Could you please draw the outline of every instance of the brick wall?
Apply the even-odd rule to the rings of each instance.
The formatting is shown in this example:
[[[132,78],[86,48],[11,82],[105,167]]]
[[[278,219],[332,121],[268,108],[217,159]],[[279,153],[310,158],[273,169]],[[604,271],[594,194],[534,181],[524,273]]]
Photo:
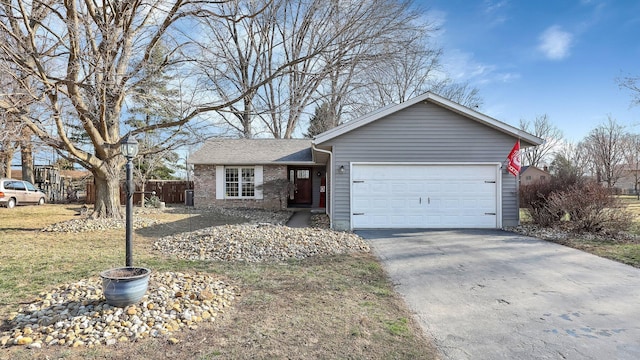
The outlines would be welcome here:
[[[216,172],[215,165],[194,165],[194,205],[197,207],[208,207],[212,206],[227,207],[240,207],[253,208],[276,209],[283,209],[287,207],[287,195],[286,190],[282,187],[286,185],[287,175],[287,165],[265,165],[263,168],[263,199],[216,199]]]

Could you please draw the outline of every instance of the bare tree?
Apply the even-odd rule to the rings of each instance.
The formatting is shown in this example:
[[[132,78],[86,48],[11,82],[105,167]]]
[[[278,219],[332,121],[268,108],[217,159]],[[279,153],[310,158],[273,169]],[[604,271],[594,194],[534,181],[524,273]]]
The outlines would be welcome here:
[[[202,52],[219,54],[220,58],[212,57],[207,75],[214,80],[206,82],[210,87],[215,88],[219,97],[226,100],[240,92],[247,94],[241,99],[218,112],[223,123],[243,137],[251,137],[264,131],[275,138],[290,138],[299,127],[300,121],[315,103],[325,102],[339,115],[345,93],[356,87],[352,82],[355,73],[394,56],[417,38],[427,36],[430,30],[416,23],[417,15],[408,1],[378,0],[363,2],[308,0],[303,1],[283,0],[241,1],[224,3],[220,7],[225,16],[203,18],[202,25],[211,35],[203,45]],[[245,17],[246,9],[251,9],[255,16]],[[286,70],[276,73],[283,63],[288,64]]]
[[[625,151],[624,152],[626,134],[623,126],[617,123],[615,119],[609,117],[607,123],[603,124],[592,130],[586,138],[584,143],[587,149],[595,167],[596,177],[598,182],[606,182],[608,188],[613,188],[618,180],[623,176],[624,172],[624,167],[623,167]]]
[[[208,85],[223,78],[209,66],[221,58],[214,52],[208,51],[201,33],[209,30],[195,20],[210,17],[226,19],[231,15],[219,6],[225,2],[193,2],[180,0],[122,1],[102,1],[4,0],[0,5],[0,38],[11,40],[0,42],[0,71],[18,83],[21,91],[0,95],[0,109],[19,120],[47,145],[55,148],[62,157],[73,160],[92,172],[96,186],[96,199],[94,217],[123,217],[119,202],[120,171],[125,162],[118,145],[125,133],[135,135],[151,130],[168,132],[164,135],[170,139],[172,132],[181,133],[209,114],[235,104],[268,81],[269,76],[250,88],[228,93],[228,98],[220,98]],[[166,103],[173,111],[173,118],[140,127],[127,126],[122,116],[134,88],[151,74],[150,67],[174,80],[167,85],[180,92],[179,101]],[[318,53],[311,52],[279,62],[270,74],[276,76],[292,65]],[[160,44],[170,49],[161,61],[152,64],[150,58]],[[243,9],[243,17],[256,16],[250,9]],[[25,111],[25,102],[29,104],[29,111]]]
[[[404,102],[429,90],[439,74],[440,66],[441,49],[432,47],[424,40],[415,36],[404,41],[405,46],[386,58],[376,62],[364,73],[368,77],[366,81],[371,84],[366,88],[373,91],[374,106],[381,107],[390,104]]]
[[[211,57],[207,56],[201,60],[210,67],[205,73],[208,85],[214,89],[215,94],[230,104],[226,107],[217,111],[222,121],[223,125],[231,128],[243,138],[250,138],[254,136],[254,120],[258,112],[263,110],[256,107],[255,100],[258,88],[264,84],[265,79],[273,75],[281,64],[276,61],[270,63],[266,62],[275,50],[274,33],[277,22],[278,10],[284,2],[279,0],[239,1],[221,2],[218,6],[218,11],[225,16],[207,16],[199,19],[201,26],[204,30],[202,35],[204,39],[199,42],[203,53],[216,55]],[[238,102],[232,101],[239,93],[246,94]]]
[[[483,106],[483,100],[479,93],[479,89],[471,86],[469,83],[462,83],[454,82],[450,79],[445,79],[431,86],[429,90],[457,103],[475,110]]]
[[[631,91],[632,100],[631,103],[633,105],[640,105],[640,76],[632,76],[630,75],[625,77],[617,79],[618,84],[620,88],[624,88]]]
[[[558,149],[554,152],[554,158],[550,165],[550,170],[551,174],[558,178],[565,184],[574,184],[583,181],[586,175],[592,173],[595,169],[590,167],[591,162],[588,151],[584,143],[579,143],[575,144],[571,143],[564,143],[559,145]]]
[[[474,109],[479,108],[483,102],[478,89],[471,86],[467,83],[457,83],[447,76],[440,61],[442,50],[429,43],[428,35],[439,30],[430,24],[423,24],[429,30],[421,36],[413,36],[405,31],[402,49],[395,50],[393,54],[389,54],[367,65],[365,69],[355,73],[353,83],[360,85],[349,90],[344,99],[356,105],[352,115],[359,116],[381,107],[406,101],[428,91],[435,93],[460,104]]]
[[[18,148],[18,144],[22,131],[21,123],[12,116],[0,110],[0,177],[6,177],[10,178],[12,169],[11,167],[13,158]],[[6,89],[8,87],[2,87]]]
[[[562,131],[552,124],[547,114],[539,116],[532,122],[522,119],[520,121],[520,129],[528,132],[540,138],[544,139],[544,144],[534,147],[523,153],[523,161],[524,165],[534,166],[538,167],[543,161],[550,161],[549,157],[558,146],[562,143],[563,137]]]
[[[326,103],[337,125],[345,94],[359,85],[353,82],[354,75],[393,56],[420,38],[427,36],[431,30],[427,27],[422,27],[418,32],[417,14],[407,1],[379,0],[363,2],[336,1],[330,2],[315,0],[301,7],[302,2],[289,1],[285,9],[289,9],[281,18],[277,31],[278,38],[282,43],[285,57],[296,56],[300,53],[307,53],[312,48],[327,48],[321,55],[296,64],[284,75],[284,79],[274,79],[266,89],[267,107],[281,109],[276,113],[269,113],[270,117],[262,118],[275,137],[291,138],[300,120],[311,104],[321,101]]]

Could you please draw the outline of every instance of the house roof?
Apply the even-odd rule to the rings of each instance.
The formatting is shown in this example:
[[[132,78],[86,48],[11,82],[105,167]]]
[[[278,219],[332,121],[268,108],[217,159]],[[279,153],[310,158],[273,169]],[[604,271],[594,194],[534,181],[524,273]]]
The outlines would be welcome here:
[[[520,174],[522,174],[529,169],[535,170],[541,172],[546,173],[548,174],[549,172],[543,169],[541,169],[535,166],[522,166],[520,170]]]
[[[544,140],[526,132],[459,104],[433,93],[428,92],[424,94],[402,103],[388,106],[329,130],[314,137],[313,143],[318,145],[325,142],[394,113],[421,102],[429,102],[448,109],[468,118],[483,124],[521,140],[523,146],[534,146],[542,144]]]
[[[251,164],[259,165],[272,164],[289,164],[312,163],[311,143],[311,139],[238,139],[219,138],[206,141],[201,148],[189,156],[188,162],[194,164],[250,165]]]

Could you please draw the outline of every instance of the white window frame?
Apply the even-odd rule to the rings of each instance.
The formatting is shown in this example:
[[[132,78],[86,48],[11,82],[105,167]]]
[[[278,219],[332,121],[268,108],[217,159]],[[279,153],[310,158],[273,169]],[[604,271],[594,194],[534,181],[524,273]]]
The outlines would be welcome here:
[[[243,166],[227,166],[224,168],[225,176],[225,198],[234,199],[251,199],[255,198],[255,167]],[[229,183],[227,180],[227,174],[229,170],[237,170],[237,184],[238,186],[237,191],[237,195],[230,195],[227,190]],[[253,181],[247,181],[243,176],[244,170],[249,170],[253,171]],[[251,186],[248,184],[253,184],[253,195],[243,195],[245,186]]]
[[[216,199],[222,200],[223,199],[263,199],[263,192],[261,186],[263,183],[263,166],[259,165],[253,166],[248,166],[216,166]],[[227,183],[226,178],[226,169],[233,169],[238,169],[239,179],[238,178],[239,185],[238,192],[238,196],[228,196],[226,187]],[[254,173],[254,196],[242,196],[242,169],[253,169]]]

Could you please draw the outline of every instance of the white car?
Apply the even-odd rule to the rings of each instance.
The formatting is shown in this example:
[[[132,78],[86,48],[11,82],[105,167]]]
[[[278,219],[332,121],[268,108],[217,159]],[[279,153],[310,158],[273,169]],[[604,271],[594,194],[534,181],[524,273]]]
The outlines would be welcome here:
[[[0,205],[4,206],[11,209],[17,205],[23,205],[32,204],[43,205],[46,200],[46,194],[41,191],[28,181],[4,178],[0,178]]]

